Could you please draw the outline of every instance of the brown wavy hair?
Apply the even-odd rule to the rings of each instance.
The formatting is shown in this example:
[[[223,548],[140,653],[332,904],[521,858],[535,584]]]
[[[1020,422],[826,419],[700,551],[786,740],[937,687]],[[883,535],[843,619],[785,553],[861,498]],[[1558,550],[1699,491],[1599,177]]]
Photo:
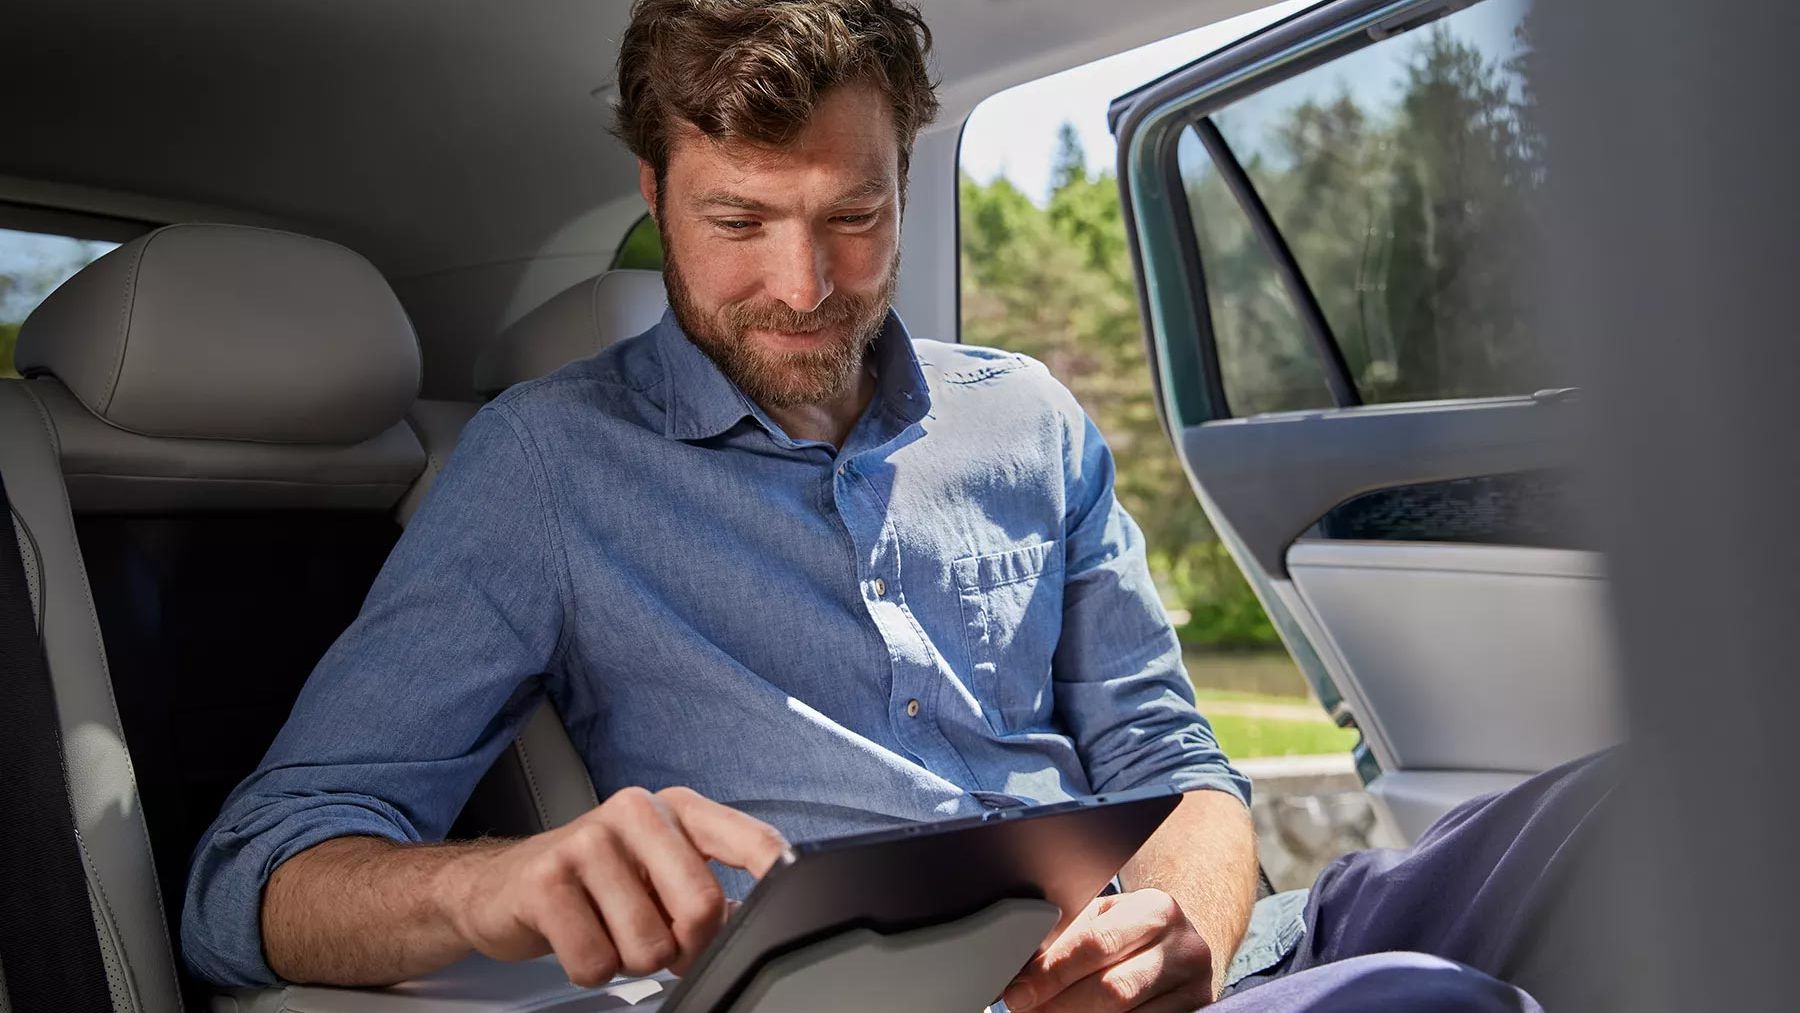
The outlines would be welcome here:
[[[686,120],[714,140],[740,140],[778,149],[790,145],[827,91],[842,84],[871,83],[891,102],[903,183],[915,136],[937,115],[938,103],[926,63],[933,37],[915,6],[896,0],[636,0],[619,54],[615,134],[662,179],[667,168],[675,120]]]

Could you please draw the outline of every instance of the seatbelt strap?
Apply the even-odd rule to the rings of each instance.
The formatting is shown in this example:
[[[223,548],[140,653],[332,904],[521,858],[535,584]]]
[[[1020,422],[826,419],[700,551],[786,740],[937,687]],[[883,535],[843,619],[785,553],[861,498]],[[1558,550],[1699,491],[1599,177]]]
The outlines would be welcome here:
[[[4,481],[0,481],[0,639],[0,972],[12,1013],[47,1013],[51,1011],[106,1011],[112,1007],[89,898],[65,768],[56,700],[34,614]]]

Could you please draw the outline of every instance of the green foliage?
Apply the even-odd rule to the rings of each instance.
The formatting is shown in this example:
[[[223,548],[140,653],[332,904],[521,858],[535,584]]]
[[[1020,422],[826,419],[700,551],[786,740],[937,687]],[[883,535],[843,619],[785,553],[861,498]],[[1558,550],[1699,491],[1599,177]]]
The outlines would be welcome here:
[[[1544,357],[1526,300],[1539,230],[1536,209],[1542,174],[1529,81],[1521,77],[1530,65],[1525,32],[1513,35],[1511,59],[1491,59],[1442,24],[1386,45],[1401,46],[1394,98],[1362,107],[1341,84],[1322,91],[1330,71],[1319,71],[1280,83],[1258,98],[1264,108],[1287,106],[1278,118],[1228,109],[1213,118],[1277,222],[1339,342],[1365,401],[1384,402],[1523,393],[1557,384],[1543,372]],[[1221,348],[1268,350],[1244,386],[1264,392],[1268,410],[1324,404],[1316,359],[1296,340],[1299,328],[1218,172],[1187,172]]]
[[[1176,627],[1182,643],[1228,649],[1253,649],[1279,644],[1276,630],[1224,547],[1215,540],[1201,540],[1182,547],[1176,552],[1159,551],[1151,555],[1152,563],[1171,603],[1180,603],[1174,617],[1179,620],[1185,612],[1186,619]]]
[[[19,377],[13,361],[18,335],[21,327],[20,323],[0,323],[0,378],[14,378]]]
[[[1090,178],[1073,129],[1064,129],[1053,189],[1044,207],[1037,206],[1003,176],[983,185],[965,176],[961,182],[963,340],[1018,351],[1040,359],[1072,390],[1106,437],[1116,459],[1116,494],[1144,530],[1153,570],[1165,601],[1177,617],[1189,613],[1182,634],[1233,646],[1268,646],[1278,641],[1250,590],[1218,545],[1156,415],[1116,182],[1110,172]]]
[[[659,231],[653,219],[647,213],[638,221],[620,244],[612,265],[612,269],[626,269],[661,270],[663,266],[663,247]]]
[[[1370,401],[1513,393],[1533,389],[1537,348],[1521,297],[1536,225],[1531,206],[1542,177],[1529,83],[1517,80],[1530,54],[1494,61],[1441,26],[1398,40],[1401,72],[1394,97],[1364,108],[1327,68],[1282,82],[1252,104],[1218,113],[1215,120],[1274,216],[1342,345],[1358,385]],[[1092,177],[1074,129],[1060,129],[1048,198],[1041,208],[1002,176],[986,184],[961,179],[963,340],[1025,352],[1043,361],[1075,394],[1114,449],[1117,496],[1143,529],[1152,571],[1184,644],[1256,649],[1280,642],[1264,611],[1212,531],[1157,420],[1115,179],[1108,171]],[[1196,137],[1188,136],[1181,153],[1231,405],[1237,414],[1329,405],[1321,367],[1265,249]]]

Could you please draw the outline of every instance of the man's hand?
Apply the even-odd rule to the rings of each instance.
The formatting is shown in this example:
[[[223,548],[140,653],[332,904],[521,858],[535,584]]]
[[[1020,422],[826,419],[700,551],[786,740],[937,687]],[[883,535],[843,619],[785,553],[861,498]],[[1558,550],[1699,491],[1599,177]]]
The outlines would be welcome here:
[[[1096,898],[1070,926],[1029,963],[1002,995],[1009,1010],[1036,1013],[1105,1013],[1130,1010],[1145,1013],[1187,1013],[1213,1000],[1214,958],[1208,945],[1170,895],[1158,889],[1146,889]]]
[[[438,881],[445,916],[465,944],[497,960],[523,960],[554,952],[573,984],[595,987],[621,972],[644,976],[665,968],[684,971],[720,929],[727,915],[726,897],[705,862],[711,858],[762,877],[788,846],[776,829],[682,787],[655,792],[635,788],[618,791],[598,807],[568,825],[502,847],[472,853],[444,869]]]

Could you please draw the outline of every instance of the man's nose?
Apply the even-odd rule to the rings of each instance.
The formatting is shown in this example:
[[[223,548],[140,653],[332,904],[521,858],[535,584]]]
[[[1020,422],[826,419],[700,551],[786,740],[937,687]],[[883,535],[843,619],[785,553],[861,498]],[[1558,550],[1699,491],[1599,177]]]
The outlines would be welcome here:
[[[834,287],[829,277],[829,259],[825,246],[809,235],[797,236],[771,259],[769,286],[772,294],[795,311],[805,313],[815,310],[831,293]]]

